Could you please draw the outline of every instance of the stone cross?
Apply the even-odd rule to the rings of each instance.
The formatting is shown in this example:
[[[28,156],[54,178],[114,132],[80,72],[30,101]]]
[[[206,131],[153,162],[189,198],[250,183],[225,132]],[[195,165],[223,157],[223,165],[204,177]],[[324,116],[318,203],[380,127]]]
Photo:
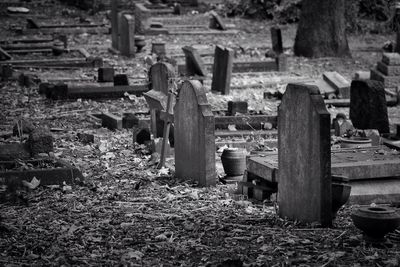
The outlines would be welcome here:
[[[177,142],[175,142],[175,172],[177,177],[181,179],[191,179],[197,181],[200,186],[211,186],[216,184],[215,157],[215,124],[214,117],[207,99],[205,91],[200,82],[196,80],[186,80],[182,84],[174,110],[174,131]]]
[[[289,84],[284,95],[278,111],[278,155],[279,169],[278,178],[279,182],[278,193],[279,215],[284,218],[286,217],[292,220],[298,220],[302,222],[318,222],[325,226],[331,225],[332,221],[331,173],[330,122],[330,115],[326,108],[318,87],[310,85],[296,84]]]
[[[220,92],[224,95],[228,95],[230,90],[230,85],[232,72],[234,52],[232,49],[227,48],[217,45],[215,49],[214,60],[213,70],[213,74],[211,88],[212,91]]]

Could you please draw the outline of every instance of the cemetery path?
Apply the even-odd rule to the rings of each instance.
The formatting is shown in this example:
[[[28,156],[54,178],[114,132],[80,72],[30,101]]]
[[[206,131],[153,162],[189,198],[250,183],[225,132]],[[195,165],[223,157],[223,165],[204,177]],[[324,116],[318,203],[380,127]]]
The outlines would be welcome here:
[[[106,112],[117,113],[147,111],[147,106],[143,97],[128,95],[120,99],[104,100],[51,101],[38,94],[37,86],[21,88],[16,81],[0,83],[0,143],[20,142],[19,137],[2,137],[10,133],[17,120],[23,118],[38,126],[52,128],[55,141],[53,156],[67,161],[80,169],[85,177],[83,185],[40,186],[33,190],[22,188],[12,191],[7,190],[7,186],[0,186],[0,266],[9,266],[243,266],[303,266],[398,266],[400,259],[399,243],[377,247],[366,246],[350,219],[351,206],[340,210],[332,228],[320,228],[316,225],[305,225],[280,219],[276,214],[276,201],[262,203],[245,200],[234,194],[235,187],[218,182],[214,188],[200,188],[189,181],[179,181],[174,178],[173,161],[167,161],[167,168],[156,169],[158,157],[145,146],[132,143],[132,130],[120,130],[113,132],[104,128],[88,114]],[[370,70],[382,56],[379,50],[385,41],[395,39],[392,35],[367,35],[349,36],[353,57],[348,59],[309,59],[292,57],[291,47],[295,36],[296,25],[282,26],[284,43],[289,59],[289,71],[285,73],[240,74],[234,84],[245,86],[257,82],[261,89],[232,90],[229,96],[206,94],[212,108],[218,110],[226,109],[228,100],[248,100],[250,109],[261,111],[266,114],[275,114],[278,102],[263,99],[263,92],[283,87],[285,77],[299,77],[316,78],[326,71],[337,71],[350,80],[356,70]],[[110,35],[84,35],[68,36],[69,47],[85,48],[90,54],[103,57],[105,62],[115,68],[117,73],[127,73],[131,80],[146,79],[148,66],[145,62],[152,41],[166,41],[169,53],[182,53],[180,47],[193,44],[213,50],[211,45],[218,43],[233,47],[239,59],[246,60],[262,59],[270,46],[269,28],[273,23],[225,18],[228,23],[235,25],[243,32],[235,36],[146,36],[147,49],[133,59],[110,54],[107,49],[111,46]],[[52,3],[48,7],[29,5],[32,15],[54,14],[53,18],[45,15],[40,21],[51,23],[69,23],[87,19],[99,23],[109,23],[104,12],[91,16],[74,8]],[[40,69],[31,67],[22,70],[42,78],[78,78],[95,80],[97,73],[96,69]],[[8,16],[5,10],[0,10],[0,36],[21,37],[9,29],[24,25],[26,17]],[[202,14],[181,15],[181,24],[188,24],[194,20],[208,24],[208,16]],[[76,134],[83,132],[95,134],[94,144],[82,144]],[[400,109],[392,106],[389,110],[390,123],[400,122]],[[343,112],[348,113],[348,109],[331,108],[331,113]],[[26,58],[37,58],[41,55],[31,55]],[[219,161],[217,171],[222,175]],[[211,87],[206,80],[206,89]]]

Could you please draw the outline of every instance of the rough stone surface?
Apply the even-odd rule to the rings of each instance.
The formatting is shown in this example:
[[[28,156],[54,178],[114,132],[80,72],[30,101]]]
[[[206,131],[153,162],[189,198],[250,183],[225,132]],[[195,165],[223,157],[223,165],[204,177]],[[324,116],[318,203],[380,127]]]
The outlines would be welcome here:
[[[31,155],[36,155],[42,153],[48,153],[53,151],[53,137],[51,133],[48,129],[42,128],[36,128],[35,130],[30,133],[28,141],[31,151]]]
[[[389,133],[389,125],[384,87],[381,82],[370,80],[354,80],[351,85],[350,114],[350,118],[355,128],[360,129],[377,129],[381,133]]]
[[[205,91],[200,82],[191,80],[185,80],[180,90],[178,99],[174,111],[175,117],[174,121],[175,125],[175,138],[180,141],[175,143],[175,166],[176,176],[181,179],[192,179],[198,182],[200,186],[206,186],[215,185],[216,181],[215,156],[215,134],[214,117],[211,110],[211,106],[208,103]]]
[[[278,123],[279,178],[278,195],[279,213],[281,217],[304,222],[319,222],[323,225],[331,225],[332,220],[331,207],[330,142],[330,115],[319,92],[318,87],[314,86],[298,84],[289,84],[284,95],[278,111],[279,125]]]

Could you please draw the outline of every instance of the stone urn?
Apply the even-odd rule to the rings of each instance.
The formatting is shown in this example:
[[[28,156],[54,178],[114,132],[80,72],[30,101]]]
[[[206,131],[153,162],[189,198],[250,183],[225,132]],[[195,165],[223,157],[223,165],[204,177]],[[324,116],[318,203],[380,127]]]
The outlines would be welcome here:
[[[135,36],[135,45],[137,49],[136,53],[137,52],[141,52],[143,48],[146,44],[144,36]]]
[[[367,147],[371,147],[372,145],[372,141],[370,138],[360,137],[351,137],[349,138],[342,138],[341,141],[341,148],[352,148]]]
[[[355,226],[362,231],[364,235],[364,239],[368,242],[373,243],[377,243],[384,242],[386,234],[395,230],[400,226],[400,215],[396,209],[388,207],[380,206],[375,207],[363,207],[356,210],[352,213],[351,217]]]
[[[233,148],[228,148],[223,151],[223,152],[221,156],[221,159],[225,174],[228,177],[242,176],[243,175],[246,168],[246,154],[244,150],[243,149]]]
[[[351,190],[351,186],[348,184],[349,180],[348,178],[344,176],[332,175],[332,213],[333,217],[336,217],[337,212],[348,200],[350,196]]]

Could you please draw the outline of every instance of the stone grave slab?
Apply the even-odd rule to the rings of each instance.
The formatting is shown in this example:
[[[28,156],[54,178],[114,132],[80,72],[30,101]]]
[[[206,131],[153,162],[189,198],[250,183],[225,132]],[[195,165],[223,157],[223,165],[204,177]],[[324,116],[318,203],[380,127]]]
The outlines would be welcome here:
[[[221,94],[225,95],[229,94],[233,63],[234,51],[231,49],[227,48],[217,45],[215,49],[214,61],[213,70],[213,76],[211,86],[211,91],[221,92]]]
[[[333,71],[335,72],[327,72],[323,73],[323,78],[331,87],[335,89],[340,98],[344,98],[346,99],[350,98],[350,82],[348,81],[341,75],[337,72]]]
[[[216,184],[215,149],[215,134],[214,117],[207,99],[205,91],[200,82],[195,80],[185,80],[180,90],[177,102],[174,109],[175,138],[180,141],[175,143],[175,168],[176,176],[181,179],[192,179],[198,182],[200,186],[212,186]]]
[[[319,222],[325,226],[331,225],[332,221],[331,206],[332,206],[330,164],[330,115],[320,94],[318,87],[301,84],[289,84],[283,97],[282,102],[278,110],[278,138],[279,164],[280,168],[278,176],[279,181],[278,192],[279,216],[304,222]]]
[[[387,112],[387,108],[385,90],[381,82],[370,80],[354,80],[351,84],[350,113],[350,118],[355,128],[362,129],[377,129],[381,133],[389,133],[389,124]]]

